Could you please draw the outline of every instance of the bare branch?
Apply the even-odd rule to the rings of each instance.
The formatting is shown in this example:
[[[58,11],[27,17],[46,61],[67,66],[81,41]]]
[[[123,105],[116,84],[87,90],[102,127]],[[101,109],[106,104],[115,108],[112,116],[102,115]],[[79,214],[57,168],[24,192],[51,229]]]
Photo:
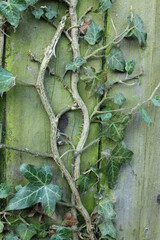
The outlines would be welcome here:
[[[44,16],[46,15],[42,15],[41,18],[47,22],[53,27],[57,29],[57,25],[51,20],[50,20],[46,17]],[[72,40],[69,34],[63,29],[63,32],[71,44],[71,42]],[[35,8],[37,7],[33,6],[28,7],[32,10],[37,9]]]
[[[72,79],[71,83],[72,89],[72,95],[75,101],[80,108],[82,112],[83,116],[83,126],[81,136],[77,145],[76,152],[77,150],[77,152],[82,150],[87,140],[90,127],[90,123],[88,110],[85,104],[80,96],[78,91],[78,87],[79,77],[78,72],[73,72],[72,75]],[[69,9],[69,13],[71,22],[71,28],[72,26],[71,33],[72,41],[71,45],[73,53],[73,59],[75,59],[79,56],[80,56],[79,42],[78,40],[79,32],[77,28],[74,27],[78,25],[76,9],[77,5],[77,0],[71,0],[72,5]],[[85,220],[89,237],[90,240],[94,240],[95,238],[91,221],[91,219],[87,211],[82,204],[82,209],[81,213]],[[75,158],[74,165],[73,174],[75,181],[80,175],[80,155],[79,155]],[[76,199],[74,193],[72,196],[72,204],[75,204]],[[77,214],[74,208],[72,211],[73,216],[77,219]],[[73,240],[77,240],[78,238],[77,234],[73,234]],[[78,226],[73,226],[73,229],[76,230]]]
[[[75,110],[80,109],[77,107],[77,103],[76,105],[70,106],[65,107],[60,113],[58,113],[56,117],[57,121],[61,118],[61,116],[67,112],[71,111],[72,109],[72,111]]]
[[[79,19],[79,22],[85,18],[87,14],[91,12],[93,8],[94,7],[90,6]]]
[[[118,80],[114,82],[109,85],[111,87],[114,85],[119,83],[122,84],[128,81],[139,79],[140,77],[144,75],[144,73],[143,68],[140,72],[133,76],[125,78],[126,79]]]
[[[56,163],[61,171],[64,175],[69,185],[75,200],[77,207],[77,208],[84,218],[86,222],[88,230],[88,234],[89,232],[92,237],[92,227],[90,217],[87,211],[84,207],[81,201],[79,193],[75,185],[75,183],[73,179],[68,171],[65,166],[59,155],[59,153],[57,145],[57,129],[58,125],[55,114],[48,99],[44,85],[44,78],[47,67],[52,56],[55,56],[55,49],[57,44],[59,40],[65,25],[66,17],[63,17],[59,25],[50,45],[45,49],[44,57],[41,64],[40,69],[37,80],[36,87],[38,93],[40,97],[41,101],[50,121],[51,129],[51,135],[50,137],[52,153],[53,153],[53,158]],[[73,9],[76,10],[76,4]],[[93,240],[95,238],[93,237],[89,239]],[[75,205],[74,202],[73,205]]]
[[[121,42],[128,32],[130,32],[134,27],[129,28],[129,26],[127,26],[127,28],[121,33],[117,36],[112,39],[109,43],[104,46],[101,47],[97,49],[87,56],[84,57],[85,60],[89,60],[88,59],[93,57],[97,55],[96,54],[106,49],[112,45],[115,44],[119,44],[117,43]]]
[[[23,152],[34,156],[37,157],[52,158],[53,158],[53,155],[49,153],[45,153],[35,152],[32,151],[27,148],[20,148],[11,146],[4,144],[0,144],[0,149],[7,149],[19,152]]]
[[[133,107],[129,113],[129,114],[133,114],[140,106],[144,105],[150,101],[151,101],[154,96],[160,87],[160,81],[153,91],[148,99],[147,99],[141,103],[139,103],[134,107]]]
[[[100,138],[98,138],[94,140],[82,149],[81,150],[77,152],[75,150],[75,157],[82,153],[90,147],[99,142],[100,140]]]

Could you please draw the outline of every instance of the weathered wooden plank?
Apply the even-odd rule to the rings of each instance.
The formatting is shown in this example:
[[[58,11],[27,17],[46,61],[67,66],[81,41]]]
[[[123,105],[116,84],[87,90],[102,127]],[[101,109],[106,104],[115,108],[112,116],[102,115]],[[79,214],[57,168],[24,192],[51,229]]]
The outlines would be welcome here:
[[[152,107],[147,106],[147,109],[153,121],[153,125],[150,127],[143,122],[137,114],[128,127],[125,141],[127,145],[135,154],[130,166],[128,165],[123,167],[120,174],[118,183],[115,189],[117,218],[117,227],[119,235],[118,239],[121,240],[150,239],[159,240],[160,232],[159,226],[160,222],[159,206],[156,200],[160,190],[159,188],[160,184],[160,164],[159,157],[160,153],[159,146],[159,123],[160,111]],[[145,23],[145,27],[148,33],[148,37],[147,46],[145,50],[140,49],[137,42],[124,40],[121,46],[128,60],[136,59],[136,66],[135,73],[139,72],[141,67],[143,67],[145,75],[141,78],[142,86],[126,87],[117,86],[114,92],[123,92],[127,98],[130,106],[132,106],[136,104],[135,96],[141,97],[143,100],[149,97],[151,93],[159,81],[160,68],[159,67],[160,43],[159,44],[160,34],[159,24],[160,18],[159,12],[160,10],[160,5],[158,0],[149,1],[141,0],[143,1],[118,0],[114,5],[108,16],[108,23],[107,36],[114,36],[111,20],[111,16],[117,29],[120,33],[126,22],[126,18],[129,14],[131,3],[135,12],[139,14]],[[124,78],[123,73],[121,76],[110,73],[109,76],[109,80],[112,81],[118,79]]]
[[[18,28],[15,33],[10,33],[11,38],[7,39],[6,58],[6,66],[17,78],[17,86],[7,93],[6,114],[6,143],[12,146],[21,147],[26,147],[35,151],[46,152],[50,152],[49,131],[50,128],[48,119],[39,99],[35,89],[29,86],[21,86],[25,83],[34,83],[36,79],[39,67],[36,63],[30,62],[28,55],[29,50],[39,58],[43,58],[44,49],[49,43],[55,31],[49,24],[47,24],[42,20],[38,21],[29,13],[25,13]],[[60,185],[63,191],[63,197],[66,201],[70,199],[70,192],[66,182],[52,160],[39,158],[28,155],[24,153],[20,153],[7,150],[6,149],[7,179],[15,184],[22,183],[22,177],[19,173],[18,169],[21,163],[25,162],[40,166],[44,163],[48,163],[52,166],[55,182]],[[48,94],[54,110],[57,113],[68,105],[73,104],[73,101],[69,93],[63,87],[59,80],[46,74],[45,82],[47,87]],[[64,35],[57,46],[56,54],[57,56],[56,60],[51,61],[50,65],[56,75],[63,75],[66,63],[71,60],[71,52],[69,44]],[[80,112],[70,112],[63,118],[61,127],[68,135],[72,137],[74,143],[76,144],[80,135],[82,123],[82,117]],[[85,152],[82,157],[82,169],[83,171],[87,169],[90,163],[92,164],[97,161],[98,153],[98,146],[95,145]],[[79,86],[82,97],[86,103],[90,113],[91,112],[96,102],[95,98],[88,98],[84,84],[80,82]],[[79,1],[78,10],[79,17],[86,11],[89,6],[97,7],[98,3],[93,0],[84,1]],[[94,206],[94,189],[91,189],[90,193],[91,199],[86,202],[86,195],[83,196],[85,206],[90,212]],[[64,4],[51,3],[62,17],[65,12]],[[88,142],[92,141],[96,136],[98,130],[98,126],[92,126],[90,132]],[[102,15],[96,15],[94,13],[88,16],[92,18],[103,27]],[[72,158],[70,153],[64,159],[66,167],[70,170],[71,168]],[[91,62],[97,70],[100,70],[102,65],[100,60],[95,60]],[[87,44],[83,41],[81,41],[82,56],[87,49]],[[62,146],[59,151],[62,153],[68,149],[68,147]],[[70,81],[69,74],[65,80],[67,83]]]
[[[0,14],[0,66],[2,66],[3,54],[4,45],[4,41],[3,26],[2,28],[3,24],[3,20],[4,20],[2,16]],[[4,103],[4,98],[1,98],[0,96],[0,143],[3,137],[3,128],[2,124],[4,120],[4,107],[5,101]],[[0,150],[0,180],[3,180],[4,174],[4,159],[2,154],[2,150]]]

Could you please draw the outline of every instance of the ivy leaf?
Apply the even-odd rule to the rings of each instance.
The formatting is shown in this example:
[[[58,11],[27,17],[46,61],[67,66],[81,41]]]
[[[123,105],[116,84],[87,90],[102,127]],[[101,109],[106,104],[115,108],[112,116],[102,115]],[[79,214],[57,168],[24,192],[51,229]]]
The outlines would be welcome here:
[[[139,107],[139,111],[142,118],[147,124],[152,125],[152,120],[145,109],[143,107]]]
[[[107,120],[111,118],[112,117],[112,113],[104,113],[106,114],[101,114],[97,116],[101,119],[102,122]]]
[[[121,107],[124,103],[126,100],[126,99],[122,93],[117,93],[119,94],[115,94],[114,97],[114,103],[120,106]]]
[[[38,8],[34,10],[33,9],[32,13],[35,17],[36,19],[40,19],[43,14],[44,14],[44,10],[42,8]]]
[[[82,175],[81,174],[77,180],[77,183],[81,192],[84,192],[88,190],[89,188],[90,182],[90,178],[87,176],[83,174]]]
[[[39,0],[25,0],[25,1],[27,4],[27,6],[31,6],[37,3]]]
[[[10,72],[6,70],[1,67],[0,68],[0,95],[2,96],[4,92],[9,91],[15,84],[15,77]]]
[[[19,240],[19,239],[16,235],[12,234],[8,234],[5,236],[5,240]]]
[[[0,186],[0,199],[3,199],[7,198],[10,194],[11,187],[10,184],[6,183],[1,183]]]
[[[2,233],[4,229],[4,225],[0,220],[0,233]]]
[[[79,57],[76,58],[74,62],[71,62],[67,64],[65,70],[66,68],[66,71],[70,70],[74,72],[80,67],[87,62],[86,61],[84,58],[83,58],[79,56]]]
[[[113,239],[117,239],[117,232],[111,220],[107,220],[107,221],[100,224],[98,226],[100,230],[102,237],[102,238],[105,237],[109,236]]]
[[[103,122],[102,127],[103,136],[108,138],[116,142],[123,140],[125,131],[125,129],[130,119],[130,116],[123,114],[115,114],[109,121]]]
[[[155,106],[160,107],[160,96],[156,95],[152,100],[152,102],[154,105]]]
[[[32,224],[28,226],[26,224],[22,223],[16,228],[18,229],[16,229],[18,234],[21,238],[23,240],[29,240],[35,235],[36,235],[37,232],[36,231]]]
[[[53,177],[52,172],[49,166],[45,165],[41,168],[32,165],[22,164],[20,168],[20,170],[24,177],[28,180],[29,180],[29,184],[20,189],[10,201],[8,205],[7,210],[15,210],[24,209],[29,207],[38,203],[41,203],[45,213],[50,216],[52,216],[52,215],[55,210],[56,201],[60,200],[62,194],[60,189],[57,185],[51,184],[52,179]]]
[[[46,12],[45,15],[47,18],[48,19],[50,20],[57,16],[57,12],[50,6],[47,6],[45,9]]]
[[[99,4],[98,11],[103,11],[104,12],[111,8],[113,3],[113,1],[111,0],[100,0]]]
[[[109,55],[108,55],[106,59],[107,65],[108,68],[113,71],[117,70],[118,71],[124,72],[125,70],[125,60],[123,54],[123,52],[121,51],[122,50],[116,47],[112,47],[112,48]]]
[[[125,70],[126,70],[129,75],[131,75],[133,73],[135,65],[135,61],[133,59],[132,61],[126,62]]]
[[[49,239],[52,240],[70,240],[71,238],[71,232],[68,228],[64,227],[60,227],[56,230],[56,234],[55,234]]]
[[[130,25],[130,29],[131,27],[135,27],[128,33],[127,37],[130,37],[135,36],[137,38],[140,45],[141,46],[145,46],[146,44],[147,37],[147,33],[146,33],[144,28],[144,24],[142,20],[139,15],[135,15],[135,17],[134,15],[132,20],[131,16],[128,17],[128,21]]]
[[[123,143],[119,143],[113,150],[110,159],[108,161],[106,169],[106,175],[108,179],[109,184],[111,188],[115,185],[117,180],[120,168],[124,163],[127,163],[131,161],[133,154],[133,152],[126,148],[125,144]]]
[[[12,0],[8,1],[1,1],[0,4],[0,12],[7,20],[12,26],[17,27],[19,23],[20,17],[20,12],[25,10],[27,7],[26,3],[24,2],[26,1],[20,0]]]
[[[90,45],[96,45],[94,44],[99,43],[102,38],[103,34],[103,30],[92,20],[91,24],[88,27],[86,35],[85,34],[84,38]]]
[[[103,200],[99,202],[98,207],[98,213],[103,217],[103,221],[105,222],[110,219],[114,219],[116,215],[115,211],[114,210],[113,201],[111,201],[111,199],[106,198],[104,199]]]

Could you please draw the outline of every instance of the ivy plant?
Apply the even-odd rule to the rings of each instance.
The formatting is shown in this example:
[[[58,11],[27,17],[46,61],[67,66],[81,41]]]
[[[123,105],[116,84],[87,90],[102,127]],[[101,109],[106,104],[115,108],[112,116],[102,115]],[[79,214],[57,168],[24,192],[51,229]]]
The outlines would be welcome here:
[[[120,83],[133,80],[135,78],[133,75],[136,62],[131,59],[127,59],[120,46],[121,41],[125,38],[132,38],[137,41],[140,47],[145,47],[147,42],[147,35],[143,21],[139,15],[132,11],[128,18],[128,24],[123,31],[107,44],[104,40],[104,30],[97,24],[96,20],[88,18],[88,13],[94,10],[94,14],[107,14],[108,9],[112,8],[114,4],[114,0],[97,0],[97,9],[90,8],[79,20],[76,9],[78,2],[77,0],[62,0],[68,12],[65,16],[59,16],[57,11],[49,5],[44,6],[39,0],[11,0],[9,1],[0,1],[0,12],[5,18],[9,25],[15,28],[19,27],[22,12],[27,11],[31,11],[36,20],[49,22],[56,30],[51,42],[45,49],[43,58],[40,62],[33,53],[29,52],[30,60],[36,62],[40,65],[36,83],[31,86],[36,89],[43,107],[49,119],[51,128],[50,135],[51,154],[34,152],[25,148],[10,146],[1,143],[0,148],[8,149],[34,155],[36,157],[47,157],[52,159],[56,163],[62,174],[66,179],[70,188],[72,203],[62,201],[63,192],[55,182],[53,185],[53,176],[51,167],[46,164],[40,167],[34,165],[23,163],[20,167],[20,172],[27,182],[24,186],[19,185],[14,188],[10,183],[0,183],[0,199],[7,202],[6,208],[1,210],[0,233],[0,239],[12,240],[16,240],[20,239],[25,240],[36,239],[53,240],[88,239],[92,240],[99,239],[117,239],[117,232],[114,224],[116,215],[114,208],[115,203],[112,190],[116,185],[121,166],[130,162],[134,153],[124,144],[125,131],[131,120],[134,114],[138,112],[140,116],[149,126],[153,123],[145,108],[145,104],[151,103],[156,107],[160,107],[160,96],[157,95],[157,91],[160,87],[160,82],[156,87],[149,98],[143,101],[139,101],[135,106],[130,109],[124,107],[128,99],[119,91],[113,95],[111,90],[116,85]],[[50,70],[49,66],[51,59],[55,61],[55,50],[63,33],[70,44],[72,52],[72,61],[67,63],[64,69],[65,73],[70,73],[71,79],[71,83],[69,87],[61,76],[56,76],[71,95],[74,102],[73,106],[68,106],[56,115],[50,102],[45,84],[45,75],[46,71]],[[72,140],[58,129],[58,125],[62,115],[73,110],[82,112],[82,127],[77,146],[74,146]],[[99,159],[87,169],[81,171],[81,154],[94,144],[107,140],[111,141],[111,148],[107,148],[103,150]],[[1,96],[13,88],[16,83],[16,77],[10,72],[2,67],[0,67],[0,92]],[[63,161],[63,156],[68,153],[66,152],[61,156],[58,145],[58,141],[62,136],[67,138],[63,143],[69,143],[73,148],[69,150],[74,154],[71,171],[68,171]],[[90,116],[86,105],[83,101],[79,92],[79,84],[80,80],[84,82],[86,86],[90,88],[90,96],[96,96],[97,102]],[[90,215],[81,200],[82,195],[95,185],[97,190],[95,194],[95,208]],[[99,123],[100,129],[99,136],[87,145],[88,133],[93,122]],[[109,83],[107,78],[109,71],[125,75],[125,79],[118,82]],[[102,58],[105,65],[102,71],[96,72],[93,62],[88,63],[91,58]],[[66,213],[59,226],[52,223],[56,218],[58,203]],[[82,40],[88,46],[88,50],[85,56],[81,53],[79,44]],[[52,222],[41,224],[41,220],[43,216],[48,217]],[[101,183],[102,178],[106,183],[104,187]],[[35,223],[33,220],[37,219],[37,214],[39,220]],[[47,74],[55,75],[51,71]],[[105,49],[109,49],[106,54]],[[56,25],[60,18],[60,22]]]

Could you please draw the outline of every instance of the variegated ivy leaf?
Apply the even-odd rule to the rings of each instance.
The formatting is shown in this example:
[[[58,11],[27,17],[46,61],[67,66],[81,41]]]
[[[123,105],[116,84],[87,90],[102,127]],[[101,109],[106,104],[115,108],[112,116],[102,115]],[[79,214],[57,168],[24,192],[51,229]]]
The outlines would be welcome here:
[[[90,185],[90,178],[87,176],[83,174],[82,175],[81,174],[77,180],[77,185],[78,185],[81,192],[84,192],[88,190]]]
[[[1,67],[0,68],[0,95],[2,96],[4,92],[6,92],[10,90],[15,84],[15,77],[10,72],[6,70]]]
[[[26,224],[23,223],[19,224],[19,225],[16,230],[18,235],[19,235],[22,240],[28,240],[32,239],[33,236],[36,235],[37,232],[36,231],[33,225],[32,224],[28,226]]]
[[[0,12],[7,20],[12,26],[17,27],[19,24],[21,12],[27,9],[28,6],[31,5],[32,5],[39,1],[37,0],[12,0],[8,1],[1,1],[0,4]]]
[[[131,116],[120,113],[122,114],[116,114],[111,117],[108,121],[102,123],[103,135],[103,136],[108,138],[116,142],[123,140],[126,127],[127,126]]]
[[[27,6],[31,6],[37,3],[39,0],[25,0],[25,1],[27,4]]]
[[[16,235],[12,234],[8,234],[5,236],[5,240],[19,240],[19,239]]]
[[[160,107],[160,96],[156,95],[152,100],[152,102],[154,105],[155,106]]]
[[[142,118],[147,124],[152,125],[152,120],[145,109],[143,107],[139,107],[139,111]]]
[[[46,6],[45,11],[46,11],[45,16],[48,17],[46,18],[50,20],[57,16],[57,14],[56,10],[55,10],[50,6]]]
[[[114,95],[114,103],[120,106],[121,107],[126,101],[126,99],[122,93],[118,93]]]
[[[105,198],[99,202],[98,207],[98,215],[99,213],[102,217],[104,222],[105,222],[110,219],[110,220],[115,218],[116,214],[114,210],[113,202],[112,200],[108,198]]]
[[[55,231],[57,232],[53,235],[52,236],[50,239],[51,240],[71,240],[71,234],[72,236],[70,229],[69,229],[66,227],[60,227]]]
[[[134,15],[133,18],[130,16],[128,17],[128,21],[130,26],[129,26],[130,28],[134,27],[128,34],[126,37],[130,37],[135,36],[137,38],[140,45],[140,46],[144,46],[146,45],[147,35],[147,34],[144,28],[144,24],[142,20],[139,15]]]
[[[3,199],[7,198],[10,194],[11,187],[10,184],[6,183],[1,183],[0,186],[0,199]]]
[[[111,237],[111,239],[116,240],[117,238],[117,232],[111,220],[107,220],[107,221],[102,223],[98,225],[99,228],[103,239],[107,237],[108,240],[108,237]]]
[[[67,63],[66,68],[65,67],[66,71],[70,70],[74,72],[80,67],[87,62],[86,61],[84,58],[83,58],[79,56],[79,57],[76,58],[73,62]]]
[[[115,185],[116,184],[119,172],[120,169],[122,165],[131,161],[133,154],[133,152],[131,150],[127,149],[124,143],[119,143],[113,150],[111,156],[108,161],[107,164],[106,170],[106,174],[108,181],[110,187],[113,188]]]
[[[126,72],[130,75],[133,73],[135,65],[135,61],[133,59],[132,61],[126,62],[126,64],[125,68]]]
[[[86,35],[85,34],[84,38],[90,45],[96,45],[94,44],[99,43],[103,36],[103,30],[92,20],[90,25],[88,27]]]
[[[107,67],[111,70],[113,71],[117,70],[118,71],[124,72],[125,70],[125,64],[126,66],[125,60],[123,54],[123,53],[120,48],[114,47],[112,47],[112,48],[109,55],[106,58]]]
[[[99,0],[99,4],[98,11],[103,11],[104,12],[108,10],[108,9],[112,7],[113,1],[114,0]]]
[[[15,210],[24,209],[34,205],[38,203],[41,203],[42,207],[43,208],[45,213],[50,216],[54,213],[55,209],[56,202],[61,199],[62,192],[58,186],[51,183],[53,177],[52,172],[49,166],[45,165],[41,168],[32,165],[22,164],[20,168],[20,170],[23,176],[28,180],[29,180],[29,184],[20,189],[10,201],[7,207],[7,210]]]
[[[11,0],[9,1],[1,1],[0,4],[0,12],[7,20],[12,26],[17,27],[19,23],[20,17],[20,12],[25,10],[27,7],[27,5],[25,1],[23,0]]]
[[[34,10],[33,9],[32,13],[35,17],[36,19],[40,19],[43,14],[44,14],[44,10],[42,8],[38,8]]]

